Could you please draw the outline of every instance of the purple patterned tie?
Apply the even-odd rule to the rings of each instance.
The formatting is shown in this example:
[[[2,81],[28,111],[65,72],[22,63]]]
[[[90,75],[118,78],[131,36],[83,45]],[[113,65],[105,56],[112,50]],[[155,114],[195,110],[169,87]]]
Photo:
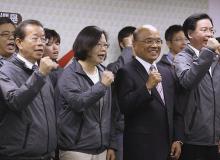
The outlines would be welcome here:
[[[160,82],[159,82],[156,87],[157,90],[164,104],[165,104],[164,96],[163,91],[162,83]],[[153,65],[151,65],[149,70],[150,72],[154,70],[157,70],[155,66]]]

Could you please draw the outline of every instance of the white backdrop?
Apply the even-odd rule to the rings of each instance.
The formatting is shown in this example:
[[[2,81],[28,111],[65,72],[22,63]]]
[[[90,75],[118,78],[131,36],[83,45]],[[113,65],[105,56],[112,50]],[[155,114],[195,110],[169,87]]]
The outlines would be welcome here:
[[[119,30],[123,27],[127,25],[139,26],[145,24],[151,24],[157,27],[161,32],[162,37],[164,37],[164,32],[169,25],[176,24],[182,24],[185,18],[191,14],[197,12],[208,12],[208,0],[137,0],[0,0],[0,11],[11,12],[17,12],[21,14],[24,20],[29,19],[36,19],[42,22],[45,27],[55,29],[61,36],[61,53],[60,57],[70,50],[76,36],[81,29],[88,25],[96,25],[104,29],[108,32],[110,45],[108,57],[105,63],[111,62],[117,58],[120,53],[117,41],[117,35]],[[164,43],[163,54],[167,50]]]
[[[220,0],[209,0],[208,3],[209,1],[208,6],[208,11],[210,16],[212,17],[214,25],[216,29],[216,36],[220,37]]]

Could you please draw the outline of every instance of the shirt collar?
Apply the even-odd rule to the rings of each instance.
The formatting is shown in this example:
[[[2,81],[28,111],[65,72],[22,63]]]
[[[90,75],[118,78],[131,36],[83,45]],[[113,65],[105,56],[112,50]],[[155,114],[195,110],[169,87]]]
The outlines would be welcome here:
[[[24,62],[26,67],[29,69],[33,69],[32,68],[34,64],[32,63],[23,57],[18,53],[17,56],[20,60]],[[35,64],[36,65],[37,65],[37,61]]]
[[[150,66],[153,65],[154,65],[157,70],[156,63],[154,62],[151,64],[147,62],[140,58],[141,57],[136,56],[135,58],[140,62],[147,72],[148,74],[149,72]]]
[[[173,64],[174,59],[174,55],[170,52],[167,53],[167,58],[170,63]]]
[[[199,50],[193,47],[192,45],[188,44],[188,45],[195,53],[198,58],[199,56]]]

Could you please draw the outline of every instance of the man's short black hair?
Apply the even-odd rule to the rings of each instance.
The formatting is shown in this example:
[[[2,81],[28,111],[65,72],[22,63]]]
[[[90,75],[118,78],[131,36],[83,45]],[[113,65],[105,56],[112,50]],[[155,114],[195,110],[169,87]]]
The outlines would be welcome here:
[[[60,35],[54,30],[46,28],[44,28],[45,34],[45,38],[48,40],[52,39],[57,41],[59,44],[61,40],[60,38]]]
[[[177,33],[181,31],[183,31],[183,29],[181,25],[172,25],[169,27],[168,28],[165,32],[165,40],[167,41],[171,41],[176,33]]]
[[[131,26],[127,26],[123,28],[119,31],[118,36],[118,42],[121,50],[122,50],[122,46],[121,48],[120,44],[124,38],[125,38],[131,35],[132,33],[133,35],[133,32],[137,29],[135,27]]]
[[[0,17],[0,25],[7,24],[9,23],[10,24],[14,25],[15,27],[15,25],[11,19],[7,17]]]
[[[189,39],[188,34],[189,31],[194,31],[196,28],[197,22],[200,20],[205,19],[209,19],[211,22],[213,26],[213,22],[209,15],[205,13],[197,13],[195,14],[194,14],[190,16],[184,21],[183,25],[183,29],[184,33],[187,38],[188,39]]]

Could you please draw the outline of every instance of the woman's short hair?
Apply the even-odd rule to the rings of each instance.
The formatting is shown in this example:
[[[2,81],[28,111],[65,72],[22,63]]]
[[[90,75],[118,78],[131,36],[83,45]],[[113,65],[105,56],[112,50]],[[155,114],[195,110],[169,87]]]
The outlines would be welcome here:
[[[107,42],[108,37],[106,32],[100,28],[96,26],[88,26],[86,27],[80,31],[76,38],[74,43],[72,49],[75,53],[75,58],[78,60],[86,60],[87,56],[88,58],[88,53],[97,45],[103,33]]]

